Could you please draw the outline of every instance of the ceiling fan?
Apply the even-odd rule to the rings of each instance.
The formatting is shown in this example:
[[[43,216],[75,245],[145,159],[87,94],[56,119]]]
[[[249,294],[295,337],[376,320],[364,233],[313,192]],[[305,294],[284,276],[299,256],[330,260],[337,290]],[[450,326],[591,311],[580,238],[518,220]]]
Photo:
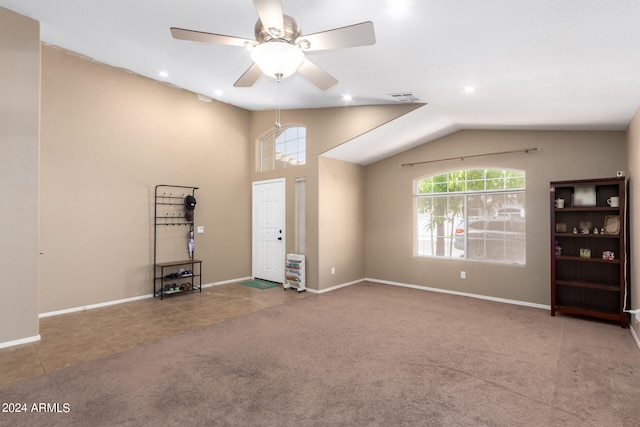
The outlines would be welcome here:
[[[313,52],[332,49],[371,45],[375,44],[375,35],[373,25],[370,21],[307,35],[302,35],[300,27],[295,19],[283,13],[281,0],[253,0],[259,18],[255,26],[255,40],[173,27],[171,29],[172,36],[177,39],[244,47],[250,50],[254,64],[234,83],[234,87],[251,87],[263,73],[279,80],[298,72],[322,91],[326,90],[337,84],[338,80],[305,57],[305,52]]]

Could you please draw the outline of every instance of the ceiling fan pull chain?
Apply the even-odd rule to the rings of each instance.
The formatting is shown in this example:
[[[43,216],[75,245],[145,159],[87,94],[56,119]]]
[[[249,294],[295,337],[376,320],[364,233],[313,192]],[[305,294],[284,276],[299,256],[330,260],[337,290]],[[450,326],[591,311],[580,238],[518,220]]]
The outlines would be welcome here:
[[[280,115],[279,98],[280,94],[280,86],[282,75],[283,74],[276,74],[277,85],[276,102],[276,119],[275,126],[276,130],[281,128]]]

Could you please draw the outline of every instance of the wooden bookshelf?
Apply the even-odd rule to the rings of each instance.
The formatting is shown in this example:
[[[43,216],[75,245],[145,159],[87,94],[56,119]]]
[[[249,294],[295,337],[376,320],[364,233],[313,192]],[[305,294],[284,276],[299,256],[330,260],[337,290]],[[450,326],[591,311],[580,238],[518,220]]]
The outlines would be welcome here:
[[[623,327],[627,327],[627,319],[624,311],[624,303],[626,283],[625,267],[626,253],[625,237],[626,227],[626,182],[624,177],[571,181],[558,181],[550,183],[551,251],[551,315],[561,312],[616,321]],[[563,199],[564,207],[559,207],[558,199]]]

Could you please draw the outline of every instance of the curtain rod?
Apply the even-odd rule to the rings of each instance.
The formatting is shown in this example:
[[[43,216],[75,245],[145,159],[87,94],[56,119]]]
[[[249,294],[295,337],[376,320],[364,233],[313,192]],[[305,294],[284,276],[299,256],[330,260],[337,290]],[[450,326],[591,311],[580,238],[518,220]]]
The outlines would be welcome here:
[[[483,157],[501,155],[521,153],[527,154],[527,153],[535,151],[539,151],[537,147],[533,148],[528,148],[519,150],[515,150],[498,152],[465,156],[433,160],[402,164],[399,166],[404,167],[412,167],[416,165],[439,162],[457,160],[464,161],[465,159]]]

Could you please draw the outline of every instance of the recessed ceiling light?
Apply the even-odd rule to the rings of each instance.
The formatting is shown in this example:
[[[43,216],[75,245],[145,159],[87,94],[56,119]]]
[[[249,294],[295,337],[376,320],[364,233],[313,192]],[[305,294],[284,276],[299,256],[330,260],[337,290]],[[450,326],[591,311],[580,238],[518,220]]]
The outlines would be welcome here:
[[[343,95],[342,99],[345,101],[352,101],[353,97],[350,95]]]
[[[397,17],[399,17],[407,15],[409,11],[409,6],[410,2],[407,0],[388,0],[388,9],[391,14]]]
[[[165,79],[163,78],[167,78],[169,74],[168,73],[167,71],[159,71],[158,73],[159,77]]]
[[[474,93],[475,91],[475,87],[470,86],[466,86],[464,89],[464,92],[467,93]]]
[[[214,94],[219,97],[223,96],[223,91],[219,90],[215,90]]]

